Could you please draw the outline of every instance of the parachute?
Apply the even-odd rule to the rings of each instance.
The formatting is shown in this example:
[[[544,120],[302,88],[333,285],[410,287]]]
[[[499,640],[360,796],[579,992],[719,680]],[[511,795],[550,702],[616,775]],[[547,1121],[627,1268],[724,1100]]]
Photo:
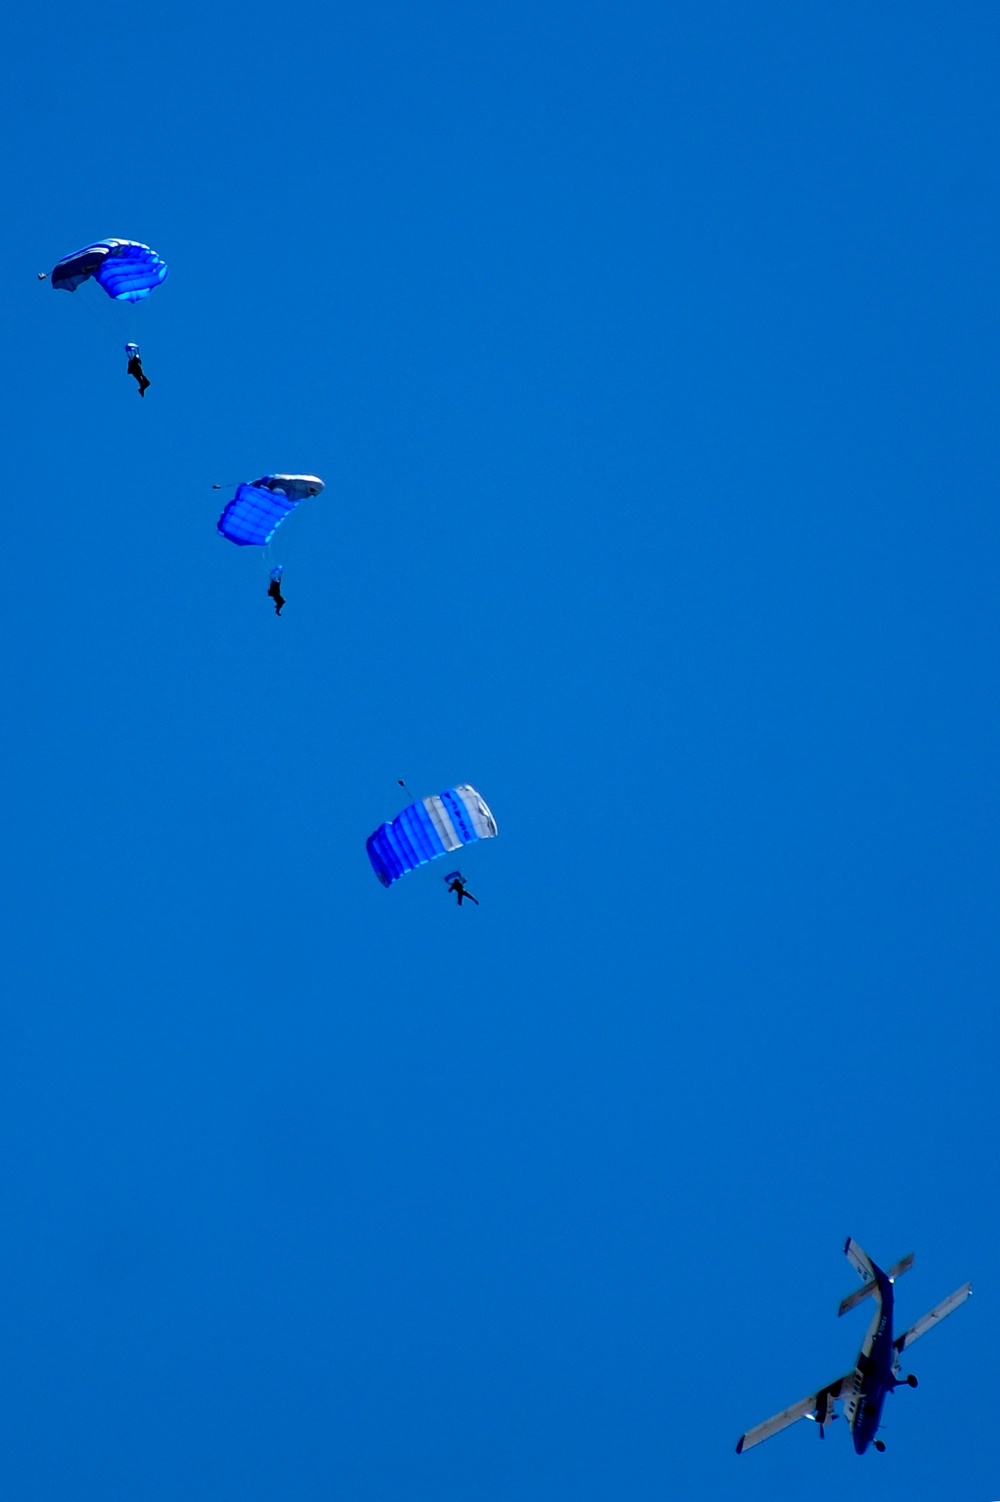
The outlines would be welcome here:
[[[412,804],[400,812],[393,821],[382,824],[367,840],[368,856],[377,877],[385,887],[419,866],[471,843],[498,835],[497,824],[489,808],[477,790],[469,785],[460,785]]]
[[[324,489],[324,483],[314,475],[268,475],[252,482],[240,484],[233,499],[226,506],[217,524],[219,533],[239,546],[266,546],[285,517],[305,499],[318,494]]]
[[[168,275],[168,267],[157,254],[144,244],[127,240],[108,239],[88,246],[66,257],[58,263],[51,273],[52,286],[58,290],[74,291],[84,282],[92,277],[113,300],[134,303],[145,299]]]

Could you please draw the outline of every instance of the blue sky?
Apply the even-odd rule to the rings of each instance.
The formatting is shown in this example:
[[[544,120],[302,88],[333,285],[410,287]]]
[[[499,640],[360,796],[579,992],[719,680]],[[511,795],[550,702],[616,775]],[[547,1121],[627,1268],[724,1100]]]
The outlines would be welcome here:
[[[7,46],[4,400],[8,423],[3,864],[6,872],[0,1062],[3,1491],[26,1502],[313,1498],[384,1502],[697,1498],[988,1500],[1000,1495],[991,1386],[997,1331],[997,625],[997,11],[989,5],[375,4],[359,6],[50,7],[18,16]],[[739,1433],[850,1366],[866,1319],[834,1317],[855,1277],[840,1252],[849,1233],[884,1263],[917,1250],[898,1300],[907,1320],[971,1277],[975,1299],[913,1354],[921,1390],[890,1398],[886,1455],[856,1460],[841,1423],[822,1450],[807,1424],[738,1459]],[[501,836],[461,862],[482,906],[457,912],[433,868],[383,892],[366,864],[365,836],[398,808],[400,776],[420,795],[468,779],[494,807]],[[34,274],[105,234],[151,243],[172,268],[139,320],[151,391],[141,404],[113,338]],[[283,529],[287,611],[274,619],[260,560],[221,542],[213,485],[276,470],[318,472],[328,487]]]

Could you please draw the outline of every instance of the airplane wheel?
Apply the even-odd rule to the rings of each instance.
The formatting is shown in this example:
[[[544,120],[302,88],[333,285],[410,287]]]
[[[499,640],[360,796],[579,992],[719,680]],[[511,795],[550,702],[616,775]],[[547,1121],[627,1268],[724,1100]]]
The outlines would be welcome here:
[[[918,1381],[915,1375],[911,1374],[906,1379],[908,1385],[912,1388],[917,1388],[918,1384]]]
[[[876,1439],[874,1442],[875,1449],[881,1453],[885,1452],[886,1447],[883,1441]]]

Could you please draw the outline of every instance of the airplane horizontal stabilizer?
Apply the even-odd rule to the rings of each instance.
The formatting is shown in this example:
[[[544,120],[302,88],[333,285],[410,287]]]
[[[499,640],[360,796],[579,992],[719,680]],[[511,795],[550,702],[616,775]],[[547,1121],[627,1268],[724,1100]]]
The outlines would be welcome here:
[[[876,1291],[876,1280],[862,1272],[857,1261],[852,1257],[852,1262],[865,1280],[863,1286],[847,1296],[842,1300],[838,1310],[838,1316],[842,1316]],[[888,1271],[886,1275],[892,1283],[911,1268],[914,1262],[915,1254],[911,1253],[895,1264]],[[856,1243],[848,1242],[849,1247],[856,1248]]]
[[[894,1340],[895,1350],[900,1353],[958,1307],[971,1295],[972,1289],[971,1283],[966,1283],[927,1313],[906,1331]]]

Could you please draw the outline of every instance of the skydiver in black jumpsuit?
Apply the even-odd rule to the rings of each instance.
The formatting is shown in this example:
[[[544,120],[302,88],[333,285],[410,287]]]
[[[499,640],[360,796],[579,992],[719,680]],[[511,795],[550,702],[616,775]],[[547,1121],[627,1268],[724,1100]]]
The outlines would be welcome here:
[[[461,906],[464,898],[468,898],[474,905],[479,905],[478,901],[465,886],[462,878],[457,876],[451,880],[448,888],[449,892],[456,892],[458,905]]]
[[[279,579],[272,576],[267,592],[268,596],[275,601],[275,611],[276,615],[280,616],[282,608],[286,601],[281,592]]]
[[[151,383],[144,373],[138,347],[131,344],[128,348],[129,352],[129,358],[127,368],[127,373],[135,378],[138,384],[140,397],[144,397],[146,391]]]

